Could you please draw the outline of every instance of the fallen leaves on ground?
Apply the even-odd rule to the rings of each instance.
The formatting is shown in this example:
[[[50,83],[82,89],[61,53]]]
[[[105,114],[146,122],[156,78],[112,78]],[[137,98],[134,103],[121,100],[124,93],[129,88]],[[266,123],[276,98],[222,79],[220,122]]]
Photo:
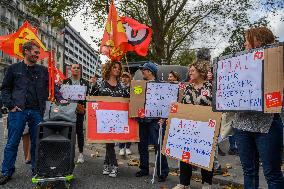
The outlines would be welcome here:
[[[169,175],[175,176],[179,176],[179,170],[177,170],[169,172]]]
[[[99,150],[97,150],[97,152],[96,150],[94,154],[91,154],[91,157],[95,158],[96,157],[102,157],[100,154]]]
[[[127,164],[129,165],[127,166],[139,166],[140,162],[138,159],[130,159]]]
[[[226,165],[227,170],[228,169],[232,169],[232,165],[228,163]]]
[[[197,178],[192,179],[196,182],[202,182],[202,179],[198,178]]]

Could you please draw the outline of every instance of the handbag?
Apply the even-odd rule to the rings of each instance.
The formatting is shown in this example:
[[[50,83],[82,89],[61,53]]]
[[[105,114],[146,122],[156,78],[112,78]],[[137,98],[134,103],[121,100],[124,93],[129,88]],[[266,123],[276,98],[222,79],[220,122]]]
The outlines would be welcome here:
[[[76,123],[76,113],[77,103],[70,103],[62,104],[49,101],[46,102],[46,107],[43,120],[46,121],[63,121]]]
[[[228,137],[228,136],[233,135],[234,131],[232,125],[235,117],[235,113],[229,112],[225,112],[227,113],[222,113],[221,127],[220,134],[223,140],[224,139]]]

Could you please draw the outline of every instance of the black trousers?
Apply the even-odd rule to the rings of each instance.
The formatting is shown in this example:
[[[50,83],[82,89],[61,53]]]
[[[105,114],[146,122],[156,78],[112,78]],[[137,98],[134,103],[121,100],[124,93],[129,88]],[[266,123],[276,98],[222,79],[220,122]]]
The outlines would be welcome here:
[[[84,115],[80,114],[77,114],[76,127],[77,143],[78,143],[79,153],[83,153],[84,141],[83,123],[84,121]]]
[[[104,163],[106,165],[111,165],[118,166],[118,165],[115,152],[115,143],[107,143],[106,146],[106,151]]]
[[[187,186],[189,187],[192,174],[192,165],[185,163],[182,161],[180,161],[180,184]],[[202,181],[202,183],[210,183],[208,184],[212,185],[213,171],[208,171],[204,169],[201,169]]]
[[[145,173],[149,173],[149,156],[148,145],[151,138],[154,143],[155,150],[155,154],[157,154],[158,152],[157,171],[157,175],[159,176],[163,176],[167,177],[169,172],[169,169],[166,156],[162,154],[161,157],[161,174],[160,171],[160,154],[159,149],[160,151],[160,147],[158,144],[159,130],[159,126],[157,121],[153,121],[149,122],[143,122],[139,123],[139,129],[140,141],[138,144],[138,148],[140,156],[140,164],[139,169],[140,167],[141,171]],[[163,131],[162,135],[164,136],[165,132],[165,127],[166,125],[164,123],[163,127]]]

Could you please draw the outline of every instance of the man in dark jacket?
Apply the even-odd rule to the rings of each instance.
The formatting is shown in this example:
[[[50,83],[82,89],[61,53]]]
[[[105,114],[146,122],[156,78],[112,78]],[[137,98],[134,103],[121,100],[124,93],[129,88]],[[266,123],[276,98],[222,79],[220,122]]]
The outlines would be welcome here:
[[[18,148],[26,123],[28,123],[31,139],[31,150],[32,170],[34,169],[35,163],[35,153],[37,129],[38,124],[42,121],[43,115],[45,108],[45,103],[48,99],[48,71],[46,67],[36,64],[40,53],[40,47],[35,41],[28,41],[23,46],[23,50],[24,60],[8,67],[8,68],[1,87],[3,105],[9,109],[8,122],[8,138],[4,153],[4,157],[2,165],[2,174],[0,177],[0,185],[6,184],[10,179],[15,170],[15,164]],[[55,95],[56,99],[63,103],[67,102],[55,90]]]
[[[76,111],[77,116],[76,123],[76,130],[78,145],[79,150],[79,154],[78,158],[77,163],[84,163],[83,149],[84,145],[84,140],[83,125],[85,112],[85,108],[86,102],[84,101],[78,101],[78,103]],[[81,77],[81,69],[79,64],[72,64],[71,69],[72,76],[69,78],[63,81],[63,84],[72,85],[77,85],[86,86],[87,88],[86,94],[89,94],[89,85],[87,81],[82,78]]]
[[[159,118],[154,119],[148,118],[144,118],[142,119],[138,119],[139,125],[139,131],[140,141],[138,144],[138,148],[140,156],[140,171],[136,173],[136,177],[140,177],[145,176],[149,174],[149,154],[148,147],[149,141],[155,142],[154,143],[155,151],[156,155],[158,153],[157,169],[158,179],[159,182],[164,182],[166,179],[168,175],[169,171],[169,169],[166,157],[162,154],[161,161],[161,174],[160,171],[160,148],[158,144],[159,132],[160,125],[159,124]],[[143,79],[149,81],[156,81],[157,71],[158,71],[157,67],[154,63],[150,62],[144,64],[141,68],[142,69]],[[163,134],[164,136],[165,129],[165,125],[163,128]]]

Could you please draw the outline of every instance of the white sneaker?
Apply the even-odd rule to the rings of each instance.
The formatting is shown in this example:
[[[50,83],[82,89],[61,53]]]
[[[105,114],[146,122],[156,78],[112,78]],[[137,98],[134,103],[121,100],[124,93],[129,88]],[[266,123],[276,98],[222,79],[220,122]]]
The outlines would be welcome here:
[[[212,188],[211,185],[207,184],[209,183],[204,183],[202,187],[202,189],[211,189]]]
[[[130,149],[126,148],[126,155],[131,155],[132,153]]]
[[[79,153],[79,154],[78,158],[77,163],[84,163],[84,157],[82,153]]]
[[[190,186],[186,186],[181,184],[177,184],[174,188],[171,189],[190,189]]]
[[[118,167],[116,166],[112,166],[112,169],[109,175],[109,177],[111,177],[115,178],[117,176],[118,172]]]
[[[123,149],[120,149],[119,154],[120,156],[124,156],[125,154],[125,148],[121,148]]]
[[[109,175],[110,174],[109,165],[104,165],[103,174],[104,175]]]

